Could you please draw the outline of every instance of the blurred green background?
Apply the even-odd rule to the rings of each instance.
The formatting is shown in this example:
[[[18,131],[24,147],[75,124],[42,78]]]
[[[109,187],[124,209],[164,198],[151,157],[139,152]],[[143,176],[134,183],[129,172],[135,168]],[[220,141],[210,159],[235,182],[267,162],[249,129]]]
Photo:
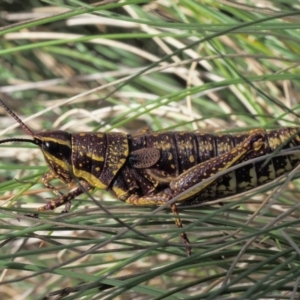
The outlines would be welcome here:
[[[234,133],[260,127],[267,129],[299,125],[299,109],[300,6],[298,1],[177,1],[71,1],[2,0],[0,4],[0,97],[34,132],[56,129],[72,132],[119,131],[134,133],[147,126],[152,130],[199,130],[205,132],[227,132]],[[1,268],[0,299],[253,299],[271,298],[282,299],[297,299],[299,295],[299,184],[296,172],[281,180],[247,194],[226,198],[221,204],[183,207],[179,208],[185,229],[193,245],[193,256],[187,257],[169,208],[153,213],[155,207],[133,207],[116,200],[108,193],[96,191],[93,199],[86,194],[73,201],[72,211],[65,215],[59,214],[60,209],[42,214],[38,220],[24,216],[55,196],[38,181],[47,168],[40,151],[31,144],[1,144],[0,159],[0,262]],[[2,138],[25,137],[26,133],[0,107],[0,130]],[[140,220],[144,222],[133,230],[125,228]],[[56,181],[54,185],[66,192],[69,188]]]

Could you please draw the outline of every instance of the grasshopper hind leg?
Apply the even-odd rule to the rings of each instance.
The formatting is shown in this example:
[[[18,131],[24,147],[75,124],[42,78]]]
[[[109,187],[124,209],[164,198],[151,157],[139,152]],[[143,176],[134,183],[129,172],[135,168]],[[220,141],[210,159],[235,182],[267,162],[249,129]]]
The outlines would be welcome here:
[[[222,171],[226,171],[231,167],[236,165],[243,161],[262,155],[265,153],[266,144],[265,131],[258,129],[252,131],[248,138],[231,150],[217,157],[214,157],[195,166],[189,169],[170,182],[169,187],[164,189],[161,191],[144,196],[131,195],[125,202],[135,205],[162,205],[170,201],[175,197],[178,197],[177,203],[186,203],[194,197],[198,197],[212,185],[217,182],[218,178],[213,178],[214,175]],[[177,226],[181,228],[182,226],[181,220],[177,217],[178,215],[176,204],[171,204],[171,208],[175,217],[175,222]],[[181,236],[186,244],[189,244],[188,239],[184,232]],[[196,185],[207,179],[211,179],[212,180],[207,180],[201,185]],[[191,248],[187,247],[188,255]]]

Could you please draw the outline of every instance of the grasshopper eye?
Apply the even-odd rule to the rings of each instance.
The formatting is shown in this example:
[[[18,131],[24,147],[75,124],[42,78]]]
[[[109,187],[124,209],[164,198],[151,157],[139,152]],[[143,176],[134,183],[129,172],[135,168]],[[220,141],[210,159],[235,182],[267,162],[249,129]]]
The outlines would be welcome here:
[[[47,142],[43,142],[42,147],[42,148],[48,152],[53,153],[59,150],[59,148],[57,144],[58,143],[53,142],[45,141]]]

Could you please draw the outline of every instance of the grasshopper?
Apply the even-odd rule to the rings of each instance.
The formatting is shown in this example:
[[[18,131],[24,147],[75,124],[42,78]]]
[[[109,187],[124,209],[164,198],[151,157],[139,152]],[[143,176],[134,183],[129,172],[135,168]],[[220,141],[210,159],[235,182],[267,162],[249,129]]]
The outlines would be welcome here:
[[[280,148],[287,149],[292,149],[300,145],[299,127],[285,127],[275,130],[256,129],[240,134],[207,134],[196,131],[176,131],[154,132],[144,130],[135,134],[128,134],[120,132],[96,133],[85,132],[77,133],[69,133],[65,131],[57,130],[35,133],[22,122],[16,114],[12,112],[4,102],[0,100],[2,106],[33,139],[12,138],[1,140],[0,144],[11,142],[24,142],[33,144],[40,148],[50,171],[44,174],[41,179],[44,185],[56,195],[55,199],[49,201],[37,210],[40,212],[54,209],[65,204],[64,212],[68,212],[70,208],[72,199],[87,191],[91,191],[96,188],[108,190],[118,199],[132,205],[160,205],[170,202],[174,197],[179,195],[177,203],[190,203],[195,200],[204,201],[221,198],[247,191],[269,182],[294,169],[300,163],[300,154],[292,154],[272,157],[267,163],[263,161],[247,164],[216,179],[211,178],[217,174],[241,163],[268,154],[272,154]],[[67,184],[74,182],[74,178],[80,181],[76,189],[64,195],[49,182],[57,178]],[[175,216],[175,222],[179,228],[183,226],[179,217],[176,204],[172,203],[171,208]],[[181,236],[187,247],[188,256],[191,252],[186,234],[182,232]],[[190,189],[203,180],[204,184]]]

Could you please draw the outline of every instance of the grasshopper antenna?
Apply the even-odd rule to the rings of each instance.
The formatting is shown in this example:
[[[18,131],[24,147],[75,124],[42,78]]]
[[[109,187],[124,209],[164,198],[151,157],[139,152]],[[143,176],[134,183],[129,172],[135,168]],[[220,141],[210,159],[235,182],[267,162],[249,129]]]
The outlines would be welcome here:
[[[22,121],[13,111],[9,109],[7,105],[0,99],[0,103],[2,106],[7,112],[10,115],[16,120],[23,130],[24,130],[30,135],[34,137],[34,134]],[[35,140],[26,139],[16,138],[12,138],[8,139],[0,140],[0,144],[1,144],[9,142],[27,142],[35,144],[37,144]]]
[[[2,106],[7,112],[9,114],[18,122],[22,129],[26,131],[29,135],[34,136],[34,134],[21,120],[11,109],[9,109],[7,105],[0,99],[0,103]],[[27,141],[29,140],[24,140]]]
[[[27,139],[15,138],[12,138],[8,139],[0,140],[0,144],[6,143],[9,142],[27,142],[37,145],[37,142],[34,140]]]

